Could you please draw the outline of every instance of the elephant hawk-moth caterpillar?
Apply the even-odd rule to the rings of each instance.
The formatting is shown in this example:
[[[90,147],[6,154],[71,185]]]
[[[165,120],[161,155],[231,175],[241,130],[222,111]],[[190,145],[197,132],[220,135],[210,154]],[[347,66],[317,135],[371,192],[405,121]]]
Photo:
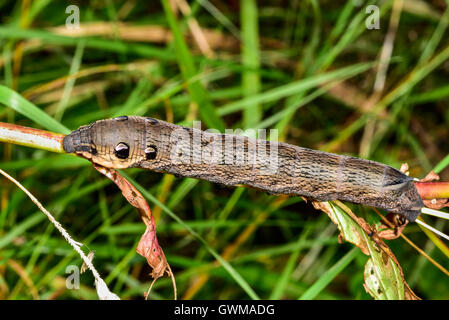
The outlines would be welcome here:
[[[250,138],[245,136],[205,131],[176,125],[160,120],[135,116],[122,116],[116,118],[97,121],[87,126],[83,126],[66,136],[63,141],[63,147],[66,152],[79,154],[93,162],[109,168],[125,168],[136,167],[186,177],[198,178],[229,186],[244,185],[279,195],[283,194],[309,197],[321,201],[325,201],[338,199],[379,208],[402,215],[410,221],[415,221],[424,205],[411,178],[398,170],[379,162],[314,150],[285,143]]]

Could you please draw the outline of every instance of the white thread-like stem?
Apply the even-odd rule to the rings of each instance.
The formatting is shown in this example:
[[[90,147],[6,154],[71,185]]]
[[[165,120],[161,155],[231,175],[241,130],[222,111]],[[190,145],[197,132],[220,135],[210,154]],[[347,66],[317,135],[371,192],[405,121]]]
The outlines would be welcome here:
[[[414,221],[419,224],[425,228],[431,231],[449,241],[449,236],[434,228],[422,221],[418,219]]]
[[[84,253],[81,249],[82,243],[76,241],[72,239],[72,238],[56,219],[48,212],[38,200],[16,180],[5,172],[0,169],[0,173],[19,187],[38,207],[48,218],[50,221],[63,236],[69,244],[73,247],[75,251],[79,254],[86,265],[91,271],[95,279],[95,283],[98,295],[101,300],[119,300],[120,298],[109,290],[106,284],[97,271],[88,257]]]
[[[424,207],[421,210],[421,212],[425,214],[434,216],[448,220],[449,220],[449,213],[447,213],[437,210]]]

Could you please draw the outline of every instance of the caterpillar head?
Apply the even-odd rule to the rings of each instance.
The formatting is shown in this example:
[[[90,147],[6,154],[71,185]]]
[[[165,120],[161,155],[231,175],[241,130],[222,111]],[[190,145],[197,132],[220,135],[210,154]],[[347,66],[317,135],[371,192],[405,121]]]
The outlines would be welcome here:
[[[144,160],[148,160],[155,159],[157,155],[157,148],[155,145],[145,146],[145,123],[127,116],[122,116],[111,119],[97,121],[87,126],[83,126],[66,136],[63,141],[63,147],[66,152],[79,154],[79,155],[105,167],[112,168],[126,168],[131,167]]]

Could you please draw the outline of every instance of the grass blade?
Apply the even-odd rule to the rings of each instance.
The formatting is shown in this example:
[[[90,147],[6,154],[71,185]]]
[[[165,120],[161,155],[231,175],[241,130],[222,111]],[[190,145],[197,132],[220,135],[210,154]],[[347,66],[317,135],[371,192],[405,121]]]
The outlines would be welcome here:
[[[202,120],[210,127],[224,132],[225,124],[217,114],[215,109],[210,102],[206,91],[199,80],[191,82],[189,80],[197,75],[197,71],[193,59],[191,52],[186,44],[180,28],[172,10],[167,0],[162,0],[162,2],[168,22],[173,33],[178,63],[184,79],[187,83],[187,87],[192,99],[198,106]]]
[[[245,68],[242,75],[242,88],[244,97],[249,97],[259,92],[261,87],[260,76],[258,70],[260,66],[259,47],[258,20],[258,14],[256,0],[246,0],[241,2],[241,17],[242,39],[242,63]],[[247,105],[243,113],[243,128],[253,128],[262,118],[262,111],[260,105],[256,103],[255,104]]]
[[[17,112],[28,118],[33,121],[50,131],[58,132],[66,134],[70,133],[70,130],[53,118],[51,117],[42,110],[24,98],[19,94],[13,90],[7,87],[0,85],[0,103],[5,105],[13,109]]]
[[[345,267],[349,265],[349,264],[359,253],[358,248],[354,247],[335,264],[318,279],[304,294],[299,297],[299,300],[311,300],[315,298],[337,275],[341,273]]]

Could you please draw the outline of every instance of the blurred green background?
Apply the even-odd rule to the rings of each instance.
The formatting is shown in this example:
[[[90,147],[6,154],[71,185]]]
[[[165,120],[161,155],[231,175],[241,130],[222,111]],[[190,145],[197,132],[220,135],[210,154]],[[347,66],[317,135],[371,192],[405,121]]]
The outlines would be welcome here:
[[[0,84],[11,88],[72,130],[96,120],[121,115],[144,115],[190,126],[193,120],[201,120],[204,128],[277,128],[281,140],[297,145],[376,160],[398,168],[405,162],[409,163],[411,175],[422,178],[434,167],[444,181],[449,181],[449,109],[449,61],[448,2],[443,0],[363,1],[306,0],[276,1],[237,0],[87,1],[0,1]],[[244,188],[224,188],[207,182],[133,169],[125,172],[147,190],[153,212],[157,219],[159,241],[175,274],[180,297],[187,299],[294,299],[305,296],[320,299],[371,299],[363,287],[363,270],[367,257],[347,243],[339,244],[337,230],[326,215],[297,197],[283,198]],[[95,252],[94,263],[112,290],[123,299],[141,299],[151,281],[146,261],[134,251],[144,228],[137,211],[127,203],[117,188],[82,159],[18,146],[0,144],[0,167],[16,177],[52,212],[74,237]],[[1,178],[0,245],[0,299],[96,299],[92,274],[82,274],[80,290],[68,290],[65,285],[69,265],[81,265],[81,261],[30,200],[10,182]],[[449,299],[449,278],[431,264],[402,239],[386,241],[396,255],[411,288],[423,299]],[[415,223],[405,228],[405,233],[419,247],[449,269],[449,260],[425,235]],[[39,125],[4,105],[0,105],[0,121],[35,127]],[[172,299],[171,280],[164,277],[155,283],[150,299]],[[379,220],[369,207],[350,205],[354,212],[372,223]],[[233,266],[234,277],[210,254],[211,249],[220,254]],[[448,233],[449,227],[440,221],[428,219],[429,223]],[[331,274],[327,270],[343,263],[344,267]],[[76,5],[79,10],[79,29],[76,23],[76,8],[69,5]],[[177,223],[170,215],[177,215],[185,223]]]

